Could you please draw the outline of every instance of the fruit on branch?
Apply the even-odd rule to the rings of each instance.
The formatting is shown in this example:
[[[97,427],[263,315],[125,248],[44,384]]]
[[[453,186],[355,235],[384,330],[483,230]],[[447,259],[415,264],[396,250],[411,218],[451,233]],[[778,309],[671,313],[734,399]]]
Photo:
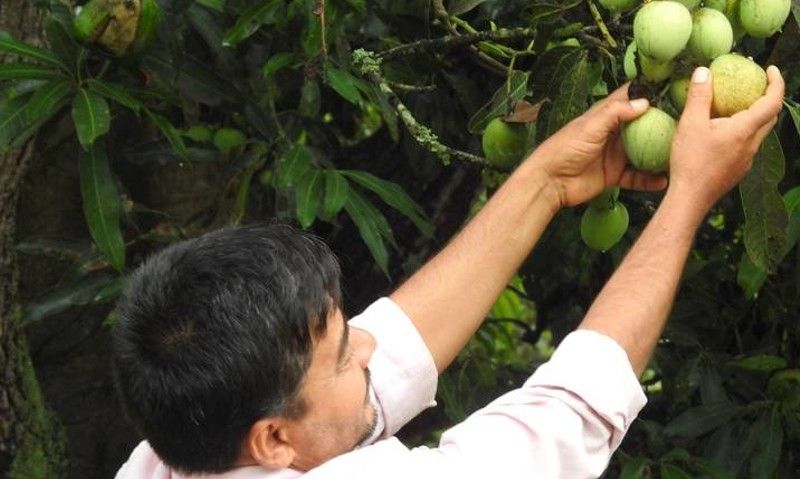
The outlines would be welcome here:
[[[628,228],[629,224],[629,215],[627,209],[624,204],[615,200],[612,204],[597,208],[590,205],[584,212],[581,219],[580,231],[582,239],[586,245],[593,249],[600,251],[607,251],[621,240]]]
[[[141,52],[151,43],[156,34],[161,18],[161,10],[156,0],[92,0],[78,9],[73,24],[75,35],[78,40],[87,43],[96,43],[115,55],[120,56]]]
[[[212,142],[213,144],[225,158],[230,158],[232,154],[241,151],[246,141],[246,137],[242,131],[234,128],[223,127],[218,129],[214,135]]]
[[[656,60],[664,62],[673,59],[685,49],[692,32],[692,17],[688,9],[682,4],[674,1],[658,0],[646,4],[638,11],[634,19],[634,38],[640,52]]]
[[[800,410],[800,370],[794,369],[786,369],[774,373],[770,378],[767,385],[767,396],[772,399],[780,403],[781,407],[784,412],[790,412]]]
[[[589,206],[595,208],[599,209],[610,208],[617,202],[619,195],[620,191],[620,187],[609,187],[604,189],[601,193],[590,201]]]
[[[730,52],[734,42],[732,26],[723,12],[709,8],[702,8],[693,13],[693,27],[691,36],[687,45],[687,49],[692,56],[703,63],[708,62],[719,56]]]
[[[786,21],[791,9],[791,0],[740,0],[739,5],[739,17],[741,25],[748,35],[757,38],[767,38],[778,32]]]
[[[704,0],[704,7],[714,9],[719,11],[725,13],[728,6],[728,0]]]
[[[710,66],[713,77],[713,96],[712,113],[716,116],[727,117],[748,108],[765,93],[767,85],[767,74],[758,64],[749,59],[737,54],[725,54],[714,60]]]
[[[675,61],[669,61],[663,62],[651,58],[637,51],[636,41],[630,43],[626,51],[623,64],[626,77],[630,80],[637,77],[639,73],[636,64],[636,58],[638,55],[638,61],[642,71],[642,76],[649,82],[657,83],[665,80],[671,76],[675,68]]]
[[[489,122],[482,135],[482,146],[484,154],[491,165],[500,168],[510,168],[519,163],[527,152],[528,138],[528,131],[525,125],[521,123],[510,123],[505,121],[501,118],[495,118]]]
[[[670,84],[669,89],[669,95],[672,102],[676,109],[680,111],[684,109],[686,103],[690,81],[690,77],[688,76],[674,78]]]
[[[623,126],[622,133],[623,147],[630,162],[637,169],[654,173],[665,172],[668,168],[672,141],[678,124],[669,114],[655,107],[651,107],[645,113],[635,120]]]

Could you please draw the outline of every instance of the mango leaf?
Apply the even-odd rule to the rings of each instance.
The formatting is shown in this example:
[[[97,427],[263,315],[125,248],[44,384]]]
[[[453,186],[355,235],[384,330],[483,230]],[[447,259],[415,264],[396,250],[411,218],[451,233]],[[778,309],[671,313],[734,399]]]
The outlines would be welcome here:
[[[296,189],[296,212],[297,218],[303,228],[306,229],[312,225],[319,209],[325,184],[324,181],[324,173],[319,170],[313,169],[307,171],[300,180]]]
[[[105,146],[102,142],[98,142],[88,151],[81,152],[79,164],[81,189],[84,214],[92,237],[111,265],[118,270],[123,270],[125,263],[125,246],[120,228],[119,220],[121,204],[111,171],[106,153]]]
[[[350,190],[347,200],[344,207],[347,213],[356,225],[363,240],[377,264],[387,277],[389,276],[388,267],[388,252],[384,243],[378,224],[380,220],[378,217],[383,215],[377,214],[372,206],[361,196],[354,190]]]
[[[690,408],[686,410],[671,422],[664,429],[664,434],[668,436],[675,437],[695,438],[703,435],[717,428],[743,412],[746,409],[737,405],[717,405],[707,406],[703,405]]]
[[[155,113],[148,109],[144,109],[148,116],[159,129],[173,148],[171,149],[182,159],[187,159],[187,152],[185,144],[178,130],[173,126],[171,122],[164,117]]]
[[[737,282],[744,292],[746,298],[752,300],[757,296],[767,277],[767,273],[761,268],[755,264],[745,250],[737,267]]]
[[[47,36],[47,41],[52,52],[62,61],[64,65],[69,66],[71,70],[76,71],[81,68],[80,61],[81,56],[80,53],[82,47],[77,43],[72,35],[72,15],[64,4],[59,4],[58,7],[51,6],[51,14],[48,16],[45,27]],[[58,8],[58,13],[54,12],[52,8]]]
[[[0,52],[4,52],[11,55],[16,55],[33,59],[40,62],[64,68],[66,68],[62,61],[52,53],[48,51],[31,45],[14,38],[6,31],[0,29]]]
[[[335,217],[344,206],[348,197],[350,188],[347,179],[336,170],[325,170],[325,191],[322,212],[324,218],[331,219]]]
[[[432,228],[422,208],[407,195],[400,186],[392,182],[384,180],[363,171],[349,170],[340,170],[338,171],[361,186],[375,193],[387,204],[409,218],[424,235],[430,237],[432,234]]]
[[[22,96],[6,102],[0,100],[0,151],[17,148],[22,145],[37,132],[39,127],[53,117],[67,102],[72,87],[67,81],[53,81],[43,85],[30,96]]]
[[[300,144],[296,144],[282,156],[279,165],[278,181],[277,184],[279,188],[285,188],[294,187],[311,167],[312,153],[305,145]]]
[[[622,469],[620,473],[619,479],[640,479],[652,477],[651,470],[651,464],[650,460],[644,457],[638,456],[624,462]]]
[[[663,463],[660,468],[661,479],[692,479],[691,475],[679,467],[673,464],[667,463]]]
[[[370,83],[367,90],[366,94],[372,103],[374,103],[379,109],[382,117],[391,137],[395,142],[399,141],[399,137],[400,133],[397,113],[396,111],[389,102],[385,95],[381,93],[378,86]]]
[[[733,473],[709,460],[702,458],[694,458],[692,462],[695,469],[710,479],[733,479],[734,477]]]
[[[37,322],[41,320],[64,311],[72,307],[88,305],[95,302],[101,291],[113,283],[118,277],[106,274],[102,274],[82,279],[50,292],[26,305],[24,321],[25,325]]]
[[[124,86],[118,84],[95,79],[88,79],[86,83],[90,90],[127,108],[138,114],[142,106],[141,102],[130,94]]]
[[[790,113],[792,119],[799,136],[800,134],[800,105],[793,103],[785,102],[785,105]]]
[[[777,407],[773,407],[759,418],[753,425],[753,433],[757,435],[759,439],[750,463],[750,473],[749,477],[753,479],[771,479],[775,477],[775,472],[779,464],[783,447],[783,428],[781,418],[781,414]]]
[[[289,52],[283,52],[272,55],[262,68],[262,73],[265,78],[269,77],[274,73],[287,66],[292,64],[294,61],[294,54]]]
[[[51,68],[39,65],[24,63],[10,63],[6,64],[0,64],[0,80],[29,79],[49,79],[64,78],[63,74]]]
[[[773,272],[782,259],[782,254],[787,241],[786,232],[788,216],[784,203],[777,189],[777,184],[784,177],[785,160],[779,140],[774,130],[767,136],[755,157],[752,169],[739,188],[745,216],[744,235],[744,242],[748,255],[755,265],[768,272]]]
[[[583,0],[573,0],[565,2],[555,2],[552,4],[547,4],[535,5],[530,8],[529,21],[531,24],[541,21],[546,21],[563,16],[563,12],[567,10],[575,7],[583,2]]]
[[[225,13],[225,8],[226,0],[194,0],[199,4],[216,11],[220,13]]]
[[[550,104],[546,104],[543,109],[548,111],[544,128],[537,128],[537,140],[540,142],[547,138],[560,129],[570,121],[585,111],[590,91],[588,76],[590,66],[587,51],[582,51],[574,65],[565,76],[561,84],[560,92]]]
[[[96,139],[104,135],[108,132],[110,125],[110,113],[108,105],[104,98],[84,88],[80,88],[73,99],[72,116],[79,141],[83,148],[87,151],[93,145]]]
[[[246,10],[241,14],[236,23],[231,29],[227,31],[223,40],[222,45],[228,47],[235,46],[252,35],[263,25],[273,24],[282,18],[283,0],[264,0]]]
[[[329,85],[342,97],[351,103],[359,106],[363,101],[359,88],[356,85],[360,80],[345,70],[335,67],[331,63],[327,63],[325,68],[326,78]]]
[[[559,47],[548,50],[539,56],[532,70],[530,81],[531,97],[526,100],[532,103],[537,103],[542,100],[547,99],[552,99],[558,95],[561,83],[568,73],[576,64],[582,55],[585,55],[585,50],[575,48],[563,47]]]
[[[777,356],[765,354],[761,354],[743,358],[734,362],[734,365],[741,368],[750,370],[767,372],[784,368],[788,365],[786,359]]]
[[[473,115],[468,124],[468,131],[472,134],[481,134],[489,122],[493,119],[499,117],[504,117],[511,112],[514,104],[519,100],[525,97],[527,93],[527,86],[529,77],[527,72],[512,70],[503,86],[494,93],[490,101]]]

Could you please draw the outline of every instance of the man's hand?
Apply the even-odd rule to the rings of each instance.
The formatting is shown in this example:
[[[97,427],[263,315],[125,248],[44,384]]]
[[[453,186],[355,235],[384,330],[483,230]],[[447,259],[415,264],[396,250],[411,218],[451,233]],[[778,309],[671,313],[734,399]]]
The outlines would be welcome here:
[[[671,153],[669,194],[687,195],[698,210],[703,214],[722,196],[742,180],[752,164],[752,160],[761,143],[777,122],[777,116],[781,110],[785,86],[778,69],[772,66],[767,69],[769,85],[765,95],[748,109],[726,118],[712,118],[710,113],[713,94],[711,72],[706,68],[697,68],[688,96],[687,104],[679,123]]]
[[[647,191],[663,189],[667,184],[666,178],[626,168],[627,161],[623,150],[620,132],[622,124],[632,121],[647,110],[648,104],[647,99],[629,101],[627,95],[628,84],[625,84],[585,113],[571,122],[543,143],[535,152],[536,159],[547,174],[558,193],[561,206],[573,206],[592,199],[608,186],[619,186],[623,188]]]
[[[729,118],[710,119],[712,95],[711,82],[708,68],[697,68],[690,87],[688,101],[681,118],[671,152],[670,183],[667,193],[652,219],[619,267],[590,308],[579,328],[594,330],[613,338],[626,351],[637,376],[644,370],[653,352],[668,317],[697,228],[714,203],[741,180],[751,166],[753,157],[763,139],[774,125],[781,108],[784,84],[780,74],[774,66],[768,69],[769,86],[766,95],[748,109]]]

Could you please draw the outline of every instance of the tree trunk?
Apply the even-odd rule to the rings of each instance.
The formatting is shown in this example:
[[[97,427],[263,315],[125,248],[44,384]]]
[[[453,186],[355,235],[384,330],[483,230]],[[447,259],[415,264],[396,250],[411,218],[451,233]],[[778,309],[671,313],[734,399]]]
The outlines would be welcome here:
[[[27,342],[22,327],[22,316],[18,298],[18,266],[15,248],[17,199],[20,185],[33,155],[34,143],[30,142],[18,151],[0,154],[0,375],[0,466],[0,477],[11,479],[48,479],[62,477],[66,471],[65,446],[62,428],[45,407],[31,360]],[[0,4],[0,27],[15,37],[36,44],[41,44],[44,13],[25,0],[3,0]]]

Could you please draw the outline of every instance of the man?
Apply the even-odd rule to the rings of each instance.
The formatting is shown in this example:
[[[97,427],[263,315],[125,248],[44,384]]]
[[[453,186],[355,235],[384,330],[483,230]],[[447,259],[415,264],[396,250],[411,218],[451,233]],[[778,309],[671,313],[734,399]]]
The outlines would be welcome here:
[[[522,387],[506,394],[444,434],[438,447],[408,449],[391,436],[405,423],[433,402],[437,374],[446,368],[476,330],[494,302],[559,208],[586,202],[610,185],[646,190],[664,189],[667,180],[626,169],[618,128],[647,109],[646,100],[628,101],[624,86],[541,145],[523,162],[474,219],[436,256],[393,293],[347,323],[340,310],[339,271],[330,251],[314,237],[280,226],[222,230],[168,248],[141,266],[120,304],[121,321],[116,336],[116,379],[125,408],[145,438],[116,477],[162,479],[196,476],[232,479],[415,477],[585,478],[599,476],[645,401],[637,379],[646,366],[666,321],[696,229],[714,203],[744,177],[760,144],[778,119],[785,85],[776,67],[769,67],[767,94],[749,109],[730,118],[711,119],[712,80],[708,68],[696,69],[671,153],[669,187],[658,210],[578,327]]]

